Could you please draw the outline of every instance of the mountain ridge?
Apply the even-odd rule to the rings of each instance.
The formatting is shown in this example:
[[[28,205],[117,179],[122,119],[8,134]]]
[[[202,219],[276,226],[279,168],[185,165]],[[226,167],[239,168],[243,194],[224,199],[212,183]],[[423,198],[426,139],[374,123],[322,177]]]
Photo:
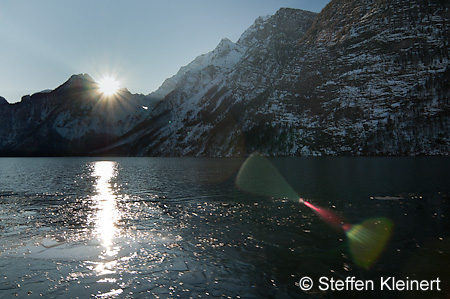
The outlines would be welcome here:
[[[246,53],[236,66],[232,76],[212,84],[218,77],[208,77],[206,81],[210,86],[202,91],[189,89],[189,84],[180,87],[165,99],[174,104],[165,112],[173,114],[173,109],[178,109],[174,116],[179,124],[172,130],[167,126],[155,134],[146,149],[140,141],[131,147],[140,149],[135,152],[144,155],[217,155],[221,156],[246,155],[255,150],[271,155],[449,155],[449,142],[448,97],[448,49],[444,48],[448,41],[448,4],[443,11],[440,1],[431,1],[426,5],[420,3],[412,6],[398,0],[389,4],[383,1],[333,1],[304,29],[304,33],[295,37],[295,45],[287,46],[284,52],[278,45],[283,44],[280,39],[265,47],[261,41],[255,51]],[[297,10],[281,10],[271,17],[258,19],[252,26],[261,37],[273,36],[264,32],[264,26],[283,28],[272,22],[278,18],[292,21],[293,17],[282,17],[288,12],[301,13]],[[333,16],[346,16],[346,10],[340,11],[341,5],[356,13],[343,25],[341,20],[333,20]],[[278,60],[265,68],[264,63],[274,62],[266,53],[278,55]],[[410,34],[417,31],[418,40],[411,41]],[[314,26],[322,28],[324,32],[315,30]],[[424,40],[424,32],[431,32]],[[330,20],[338,24],[330,26]],[[287,31],[276,31],[281,35]],[[260,38],[265,42],[270,39]]]
[[[13,107],[0,104],[0,155],[13,154],[24,148],[31,149],[37,138],[24,137],[21,131],[39,127],[41,131],[32,130],[41,142],[38,151],[24,152],[31,155],[109,155],[132,156],[244,156],[256,151],[273,156],[299,155],[450,155],[450,103],[449,36],[450,16],[448,3],[436,0],[422,0],[412,3],[396,0],[388,3],[382,0],[331,1],[320,14],[283,7],[273,15],[258,18],[235,43],[224,37],[212,52],[200,55],[149,95],[133,95],[123,89],[116,104],[91,104],[101,98],[87,74],[73,76],[61,86],[48,93],[38,93],[23,99],[17,107],[34,106],[31,118],[26,119],[25,112],[14,111],[12,119],[5,111]],[[46,143],[53,144],[56,139],[56,150],[46,152]],[[59,102],[55,107],[48,106],[52,99]]]
[[[66,82],[49,92],[40,92],[22,97],[22,101],[17,103],[4,105],[0,111],[0,155],[5,156],[78,156],[87,155],[93,150],[107,145],[128,131],[144,118],[147,110],[142,107],[152,107],[155,102],[142,95],[132,95],[125,89],[120,89],[116,96],[105,98],[99,90],[98,84],[87,74],[72,75]]]

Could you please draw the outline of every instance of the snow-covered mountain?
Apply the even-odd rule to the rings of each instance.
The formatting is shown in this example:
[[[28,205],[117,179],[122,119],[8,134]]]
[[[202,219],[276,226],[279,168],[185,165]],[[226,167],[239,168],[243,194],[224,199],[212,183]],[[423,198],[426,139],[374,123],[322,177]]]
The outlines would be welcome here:
[[[273,16],[258,19],[242,36],[236,44],[224,39],[214,51],[199,57],[166,82],[159,91],[164,99],[154,112],[147,125],[127,136],[125,152],[137,155],[190,155],[227,156],[247,154],[258,151],[271,155],[381,155],[415,155],[419,154],[446,155],[450,154],[449,81],[449,3],[440,1],[416,1],[348,0],[332,1],[319,15],[295,9],[281,9]]]
[[[304,36],[316,17],[315,13],[300,10],[283,8],[279,10],[274,16],[258,18],[252,26],[244,32],[236,44],[224,38],[212,52],[200,56],[164,83],[161,88],[149,96],[166,95],[153,113],[147,125],[127,136],[127,142],[120,143],[126,146],[125,151],[135,155],[154,155],[173,156],[194,155],[219,156],[242,155],[248,152],[244,147],[244,141],[241,114],[245,112],[242,108],[249,102],[261,97],[276,81],[283,73],[291,56],[295,55],[296,47],[300,39]],[[258,115],[253,115],[249,118],[258,118]]]
[[[64,155],[71,154],[179,156],[223,156],[246,155],[254,151],[272,155],[417,155],[448,155],[450,151],[450,90],[449,49],[450,5],[448,1],[432,0],[403,1],[365,0],[332,0],[320,14],[294,9],[282,8],[275,15],[258,18],[236,43],[224,38],[213,51],[199,56],[172,77],[166,80],[158,90],[147,96],[130,94],[126,89],[121,92],[119,101],[102,101],[95,84],[87,75],[74,76],[56,90],[24,97],[21,103],[9,105],[0,99],[0,154],[21,154]]]

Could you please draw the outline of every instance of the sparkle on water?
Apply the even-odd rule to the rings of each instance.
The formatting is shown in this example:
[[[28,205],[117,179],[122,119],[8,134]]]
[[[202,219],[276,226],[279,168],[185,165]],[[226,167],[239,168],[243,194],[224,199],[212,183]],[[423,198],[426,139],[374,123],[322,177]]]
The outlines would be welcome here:
[[[2,275],[0,297],[36,297],[125,298],[225,297],[236,298],[287,297],[310,297],[312,293],[303,294],[296,285],[302,276],[352,277],[374,279],[388,275],[402,278],[406,273],[419,279],[440,277],[444,284],[450,276],[448,268],[449,255],[447,181],[450,161],[441,159],[383,160],[379,169],[379,159],[346,159],[275,158],[274,164],[264,157],[258,156],[246,161],[238,176],[237,186],[246,192],[235,191],[233,178],[243,164],[241,159],[137,158],[122,158],[106,161],[90,158],[0,159],[0,183],[11,190],[0,189],[0,268],[7,269]],[[410,200],[382,201],[370,200],[365,184],[380,176],[386,184],[395,185],[387,176],[392,160],[402,172],[420,162],[427,175],[414,176],[413,184],[429,176],[431,181],[421,185],[437,190],[432,183],[443,178],[437,186],[444,191],[442,198],[426,196]],[[342,190],[332,185],[337,176],[320,180],[344,162],[346,168],[335,175],[344,176],[343,185],[353,187]],[[355,165],[363,167],[362,179],[358,182]],[[387,188],[378,182],[375,191],[382,193]],[[301,192],[314,200],[299,198],[294,189]],[[449,289],[448,285],[442,285],[443,292],[431,296],[438,297]],[[395,236],[391,238],[393,227],[391,219],[395,219]],[[402,190],[415,190],[409,182]],[[331,296],[335,294],[319,292],[318,296]],[[326,162],[326,168],[320,168],[319,163]],[[356,223],[351,225],[342,215]],[[396,195],[395,191],[387,191],[388,195]],[[296,180],[289,183],[283,177]],[[332,231],[327,225],[339,229]],[[399,177],[399,171],[392,176]]]

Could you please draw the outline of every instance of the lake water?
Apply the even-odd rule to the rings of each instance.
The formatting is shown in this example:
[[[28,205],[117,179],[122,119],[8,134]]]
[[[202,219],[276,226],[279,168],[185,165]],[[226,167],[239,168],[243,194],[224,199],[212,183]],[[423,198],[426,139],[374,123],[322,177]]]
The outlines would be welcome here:
[[[298,202],[272,196],[268,187],[255,183],[257,189],[265,192],[250,192],[236,186],[236,177],[244,159],[166,158],[0,158],[0,298],[59,298],[264,298],[357,297],[398,298],[427,297],[448,298],[450,281],[450,159],[440,157],[386,158],[322,158],[276,158],[270,160],[280,172],[264,174],[271,178],[281,178],[301,196],[316,207],[325,208],[354,227],[371,219],[379,219],[393,224],[392,235],[370,266],[360,266],[351,250],[356,238],[344,230],[329,225],[329,219],[322,218],[313,210]],[[359,292],[320,290],[317,285],[320,277],[345,280],[346,276],[379,283],[382,276],[400,279],[434,280],[439,277],[441,291],[424,292],[373,290]],[[316,285],[309,291],[300,290],[298,281],[305,276],[311,277]]]

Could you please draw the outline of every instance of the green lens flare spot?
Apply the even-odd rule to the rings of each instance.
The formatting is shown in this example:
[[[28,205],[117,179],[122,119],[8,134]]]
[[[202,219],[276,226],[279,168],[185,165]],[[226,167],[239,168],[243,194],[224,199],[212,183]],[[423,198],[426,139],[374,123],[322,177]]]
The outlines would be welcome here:
[[[360,224],[353,225],[346,233],[349,240],[349,249],[355,263],[361,267],[368,269],[376,262],[385,248],[392,234],[393,226],[392,221],[386,218],[375,218],[366,220]]]
[[[252,154],[243,164],[237,176],[236,183],[237,187],[244,191],[265,196],[272,196],[276,198],[286,198],[297,202],[299,200],[299,196],[280,173],[276,167],[266,158],[258,154]]]

